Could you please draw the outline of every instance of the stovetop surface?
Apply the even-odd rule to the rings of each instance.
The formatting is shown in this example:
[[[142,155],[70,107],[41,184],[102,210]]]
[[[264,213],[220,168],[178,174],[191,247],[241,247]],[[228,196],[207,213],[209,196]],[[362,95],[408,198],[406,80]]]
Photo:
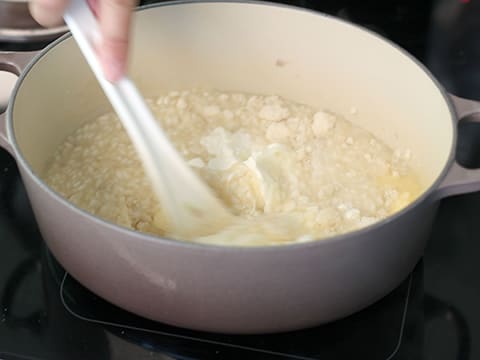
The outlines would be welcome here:
[[[415,360],[480,359],[480,262],[476,260],[480,252],[480,193],[454,197],[442,202],[424,258],[398,288],[374,305],[348,318],[316,328],[276,335],[242,336],[202,333],[176,328],[137,317],[105,302],[81,286],[61,268],[45,246],[38,230],[15,163],[9,154],[0,149],[0,359],[290,359],[322,359]],[[480,99],[480,31],[480,1],[457,0],[421,1],[416,0],[364,1],[351,0],[307,1],[282,1],[312,8],[332,14],[372,29],[404,47],[427,66],[450,92],[473,99]],[[474,138],[480,138],[480,128],[471,125],[466,131],[461,131],[461,143],[475,144]],[[480,150],[465,149],[463,158],[472,165],[480,165]],[[12,45],[0,44],[0,50],[19,49]]]

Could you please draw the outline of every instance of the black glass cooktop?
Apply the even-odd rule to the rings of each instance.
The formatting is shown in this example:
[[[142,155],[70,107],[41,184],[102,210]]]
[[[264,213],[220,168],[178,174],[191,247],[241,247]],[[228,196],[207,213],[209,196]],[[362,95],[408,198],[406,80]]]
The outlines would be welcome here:
[[[282,334],[254,336],[237,336],[195,332],[149,321],[124,311],[108,303],[86,290],[62,269],[48,251],[39,233],[14,161],[5,151],[0,150],[0,359],[93,359],[285,359],[450,360],[480,359],[480,263],[477,259],[480,253],[480,193],[451,198],[442,202],[424,258],[398,288],[374,305],[348,318],[316,328]],[[354,0],[300,1],[282,2],[320,10],[362,25],[380,33],[402,46],[428,66],[451,93],[480,100],[480,1],[456,0],[423,1],[415,0]],[[480,153],[480,147],[475,149],[475,138],[480,139],[480,129],[473,125],[465,131],[470,135],[468,157],[474,164]],[[0,50],[13,49],[1,43]]]

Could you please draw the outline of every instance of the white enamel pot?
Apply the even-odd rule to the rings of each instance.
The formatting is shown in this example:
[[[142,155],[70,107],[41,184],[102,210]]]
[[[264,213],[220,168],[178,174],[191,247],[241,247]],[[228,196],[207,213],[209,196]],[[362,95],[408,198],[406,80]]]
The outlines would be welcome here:
[[[314,242],[274,247],[237,247],[202,245],[160,238],[128,230],[97,218],[71,204],[49,188],[42,179],[47,160],[65,137],[87,120],[111,109],[72,39],[65,35],[31,59],[31,54],[1,54],[0,67],[21,74],[7,110],[0,119],[0,144],[15,157],[42,233],[49,248],[64,267],[82,284],[110,302],[139,315],[170,324],[193,329],[229,333],[259,333],[285,331],[313,326],[346,316],[372,304],[400,284],[422,256],[440,199],[448,195],[480,190],[480,171],[463,169],[454,160],[457,120],[480,108],[476,103],[449,96],[428,72],[408,54],[379,36],[343,21],[311,11],[275,4],[236,1],[210,2],[161,3],[136,12],[130,73],[146,97],[155,96],[166,90],[203,86],[212,88],[279,95],[339,113],[371,131],[393,147],[408,147],[412,150],[414,164],[425,187],[423,194],[408,207],[380,222],[358,231]],[[355,115],[350,114],[351,107],[358,109]]]

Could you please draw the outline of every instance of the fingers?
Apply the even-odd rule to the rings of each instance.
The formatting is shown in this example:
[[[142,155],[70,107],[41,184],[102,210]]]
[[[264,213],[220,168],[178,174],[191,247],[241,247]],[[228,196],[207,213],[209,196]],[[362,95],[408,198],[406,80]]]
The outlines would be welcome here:
[[[87,2],[91,10],[94,15],[94,16],[98,18],[99,10],[99,0],[87,0]]]
[[[68,0],[31,0],[29,3],[30,12],[33,18],[41,25],[45,27],[51,27],[61,25],[63,22],[63,14],[68,3]]]
[[[110,81],[116,81],[124,74],[126,69],[130,27],[133,8],[137,5],[137,0],[87,0],[92,10],[95,14],[99,22],[101,37],[100,44],[97,45],[97,50],[106,78]],[[31,15],[40,25],[47,27],[57,26],[63,23],[63,15],[69,0],[31,0],[29,4]]]
[[[125,72],[127,61],[127,57],[132,10],[137,4],[137,0],[99,0],[98,16],[100,24],[100,30],[102,37],[98,50],[100,58],[106,78],[110,81],[117,81]]]

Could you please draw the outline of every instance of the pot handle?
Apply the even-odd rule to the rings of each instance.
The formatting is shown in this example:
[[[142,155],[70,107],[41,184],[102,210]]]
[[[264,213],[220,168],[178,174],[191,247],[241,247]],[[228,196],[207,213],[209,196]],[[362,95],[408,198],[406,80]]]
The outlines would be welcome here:
[[[6,114],[5,112],[0,114],[0,148],[4,148],[6,150],[12,155],[13,155],[13,150],[8,140],[6,128]]]
[[[38,51],[30,51],[28,52],[0,52],[0,71],[7,71],[19,76],[26,67],[29,62],[40,52]],[[6,112],[0,114],[0,147],[6,149],[9,153],[13,155],[13,149],[8,139],[7,133],[6,118]]]
[[[469,169],[462,167],[455,159],[447,174],[439,186],[434,196],[439,199],[450,196],[480,191],[480,169]],[[475,113],[480,113],[480,101],[468,100],[454,95],[450,95],[451,99],[459,121]],[[471,121],[475,121],[474,117]],[[476,121],[480,122],[480,118]]]
[[[26,68],[27,64],[41,51],[10,52],[0,52],[0,70],[7,71],[15,74],[20,75],[22,71]]]

